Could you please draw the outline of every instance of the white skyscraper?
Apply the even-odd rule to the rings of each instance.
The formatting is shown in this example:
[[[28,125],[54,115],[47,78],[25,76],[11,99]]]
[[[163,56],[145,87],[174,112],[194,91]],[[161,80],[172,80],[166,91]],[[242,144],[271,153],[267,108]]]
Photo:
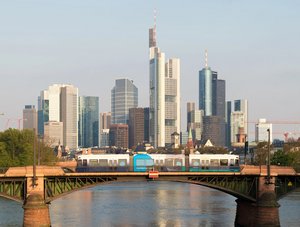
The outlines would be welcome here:
[[[150,142],[156,147],[164,147],[171,144],[171,135],[175,132],[180,133],[180,60],[175,58],[167,61],[165,59],[165,55],[156,45],[156,24],[155,26],[149,30],[149,44],[150,52],[149,56],[150,60],[150,127]]]
[[[63,122],[63,145],[71,149],[76,149],[78,146],[78,88],[72,85],[64,84],[55,84],[48,87],[48,90],[43,90],[39,98],[38,123],[39,130],[39,134],[44,135],[44,124],[49,121],[54,122]]]
[[[268,130],[270,130],[270,141],[272,144],[272,124],[270,123],[268,123],[266,119],[259,119],[258,123],[256,124],[255,125],[255,141],[258,142],[268,142]]]

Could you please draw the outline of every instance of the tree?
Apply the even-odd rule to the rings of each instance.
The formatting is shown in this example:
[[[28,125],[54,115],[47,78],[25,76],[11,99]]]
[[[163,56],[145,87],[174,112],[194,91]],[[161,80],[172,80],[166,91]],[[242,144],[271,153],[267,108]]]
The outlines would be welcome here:
[[[33,158],[34,140],[35,136],[33,130],[19,130],[11,128],[3,132],[0,132],[0,153],[1,157],[0,162],[0,167],[22,166],[31,165],[33,164]],[[55,163],[56,159],[53,149],[43,143],[43,141],[35,140],[36,148],[40,147],[42,152],[41,159],[41,164],[51,164]],[[36,151],[36,161],[38,156]]]
[[[266,163],[266,161],[268,153],[268,143],[266,142],[262,142],[258,143],[257,147],[254,152],[255,153],[254,156],[254,163],[257,165],[265,165]]]
[[[282,150],[279,150],[277,151],[272,155],[271,160],[271,164],[274,165],[278,165],[287,166],[291,165],[291,157],[286,153]]]

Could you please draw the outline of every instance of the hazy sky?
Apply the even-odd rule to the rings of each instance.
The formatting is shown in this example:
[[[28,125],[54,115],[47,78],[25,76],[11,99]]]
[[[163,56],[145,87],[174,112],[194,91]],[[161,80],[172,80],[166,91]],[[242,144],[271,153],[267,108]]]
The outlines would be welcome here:
[[[220,79],[226,80],[226,100],[249,99],[249,119],[254,122],[259,118],[266,118],[272,121],[300,121],[300,12],[300,1],[292,0],[254,0],[250,1],[236,0],[187,1],[177,0],[114,0],[0,0],[0,112],[4,112],[5,116],[0,116],[0,129],[4,130],[8,119],[16,119],[22,117],[22,110],[26,104],[37,104],[37,98],[41,90],[47,89],[49,85],[56,83],[68,83],[79,87],[79,95],[100,96],[100,111],[110,111],[110,93],[116,78],[131,78],[139,90],[139,106],[144,107],[149,106],[149,85],[148,30],[153,24],[153,9],[157,9],[157,33],[158,45],[168,58],[177,57],[181,59],[182,127],[186,127],[186,101],[193,101],[198,105],[198,71],[204,67],[204,50],[208,48],[208,64],[213,70],[217,71]],[[300,124],[281,129],[278,133],[288,130],[300,133]],[[17,127],[17,122],[12,121],[8,127]],[[254,132],[254,125],[250,126],[250,134]]]

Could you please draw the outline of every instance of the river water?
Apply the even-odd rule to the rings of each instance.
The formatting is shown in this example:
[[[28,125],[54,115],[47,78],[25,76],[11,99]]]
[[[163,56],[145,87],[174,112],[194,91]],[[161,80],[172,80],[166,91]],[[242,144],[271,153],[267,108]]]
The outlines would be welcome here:
[[[197,185],[168,182],[151,182],[144,182],[115,183],[99,186],[75,192],[54,201],[50,204],[50,214],[52,226],[56,227],[69,226],[105,226],[119,227],[160,226],[166,227],[195,226],[234,226],[234,222],[236,213],[236,205],[235,198],[222,192]],[[300,191],[290,194],[279,201],[281,206],[279,210],[281,227],[293,227],[300,226]],[[0,226],[22,226],[23,218],[23,210],[21,204],[0,197]]]

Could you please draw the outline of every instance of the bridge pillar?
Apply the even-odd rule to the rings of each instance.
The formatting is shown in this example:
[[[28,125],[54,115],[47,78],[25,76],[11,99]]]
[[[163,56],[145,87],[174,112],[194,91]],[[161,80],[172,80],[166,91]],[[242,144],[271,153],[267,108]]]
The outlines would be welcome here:
[[[45,204],[43,196],[38,193],[31,193],[26,199],[24,206],[23,205],[24,213],[23,226],[26,227],[47,227],[51,226],[50,220],[49,207],[47,204]]]
[[[33,177],[28,177],[27,180],[27,194],[23,207],[24,211],[23,224],[24,227],[46,227],[51,226],[50,216],[49,209],[49,205],[45,203],[44,196],[44,175],[40,174],[36,176],[35,186],[34,184],[33,186]]]
[[[259,177],[257,192],[257,202],[253,203],[239,199],[236,200],[237,204],[237,209],[236,213],[235,226],[257,226],[264,227],[271,226],[273,227],[280,226],[279,215],[279,205],[277,202],[275,190],[275,177],[271,178],[269,184],[264,177]]]

